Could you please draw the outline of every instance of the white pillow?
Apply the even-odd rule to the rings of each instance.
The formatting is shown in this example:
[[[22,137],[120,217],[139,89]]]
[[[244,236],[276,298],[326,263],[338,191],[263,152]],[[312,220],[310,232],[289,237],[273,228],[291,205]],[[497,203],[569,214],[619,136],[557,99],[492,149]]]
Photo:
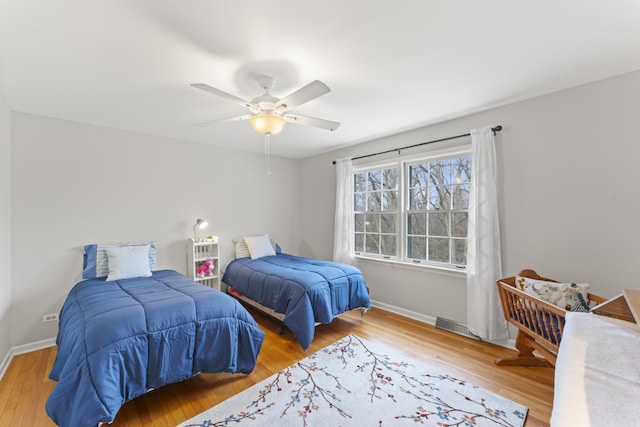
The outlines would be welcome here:
[[[245,238],[241,238],[235,242],[235,258],[251,257],[250,252],[244,239]],[[276,255],[281,252],[281,248],[269,237],[271,244],[273,247]],[[150,254],[153,248],[153,246],[150,250]]]
[[[267,234],[260,236],[245,236],[244,240],[249,250],[251,258],[255,259],[267,256],[276,255],[274,248],[268,235]]]
[[[84,246],[85,252],[83,259],[83,271],[82,275],[83,279],[96,278],[106,278],[109,272],[108,259],[106,249],[111,247],[130,246],[140,246],[149,245],[149,261],[151,271],[155,271],[157,267],[157,246],[155,241],[149,242],[134,242],[107,244],[89,244]]]
[[[106,280],[110,281],[138,277],[149,277],[152,275],[149,263],[149,251],[150,245],[145,245],[141,246],[125,246],[109,248],[105,249],[108,257],[109,273]]]

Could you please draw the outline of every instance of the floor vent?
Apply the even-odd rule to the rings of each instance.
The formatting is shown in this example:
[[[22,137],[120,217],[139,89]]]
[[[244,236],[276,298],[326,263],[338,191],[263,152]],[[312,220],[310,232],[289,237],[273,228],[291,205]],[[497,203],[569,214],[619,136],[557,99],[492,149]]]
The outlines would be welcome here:
[[[446,319],[441,317],[437,317],[435,327],[439,329],[448,331],[471,338],[476,340],[480,340],[480,337],[472,334],[468,331],[467,325],[453,320]]]

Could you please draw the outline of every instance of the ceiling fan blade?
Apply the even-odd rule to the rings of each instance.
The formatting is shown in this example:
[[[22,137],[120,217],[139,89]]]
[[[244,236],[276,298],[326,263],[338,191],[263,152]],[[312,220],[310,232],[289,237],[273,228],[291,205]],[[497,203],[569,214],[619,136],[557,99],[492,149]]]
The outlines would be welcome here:
[[[199,83],[191,84],[192,87],[199,89],[232,101],[240,104],[250,109],[252,105],[251,103],[236,96],[223,91],[205,84]]]
[[[280,107],[284,107],[284,111],[290,110],[309,101],[321,96],[331,91],[331,89],[325,84],[318,80],[316,80],[301,88],[280,100],[275,104],[276,110]]]
[[[225,122],[239,121],[243,120],[247,120],[252,116],[250,115],[242,115],[244,116],[240,116],[222,119],[217,119],[204,122],[195,124],[192,126],[202,127],[218,123]]]
[[[332,131],[334,131],[340,126],[339,122],[332,121],[294,114],[287,114],[283,116],[287,122],[320,128]]]

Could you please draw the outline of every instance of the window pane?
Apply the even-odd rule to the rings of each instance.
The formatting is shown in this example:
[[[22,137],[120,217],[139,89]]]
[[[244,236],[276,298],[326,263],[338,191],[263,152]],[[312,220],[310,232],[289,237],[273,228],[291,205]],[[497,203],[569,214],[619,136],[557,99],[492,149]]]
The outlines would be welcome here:
[[[453,239],[454,245],[454,250],[452,263],[459,265],[466,265],[466,251],[467,243],[466,239]]]
[[[354,246],[354,251],[357,252],[364,252],[364,234],[358,233],[356,235],[355,233]]]
[[[383,172],[383,188],[391,190],[398,190],[398,168],[393,168],[391,169],[385,169]]]
[[[389,191],[383,191],[382,195],[383,197],[382,203],[383,207],[383,210],[396,210],[397,208],[397,191],[393,190]]]
[[[368,232],[379,233],[380,231],[380,215],[378,214],[366,214],[365,225],[365,230]]]
[[[451,233],[452,237],[467,237],[468,212],[453,212],[452,215],[452,223],[451,228],[452,232]]]
[[[429,187],[429,210],[450,210],[450,192],[449,187],[438,186],[436,187]]]
[[[468,157],[464,157],[453,159],[453,171],[455,178],[454,182],[459,183],[469,183],[471,174],[471,156],[466,156]]]
[[[451,159],[446,159],[444,160],[436,161],[431,163],[429,170],[430,174],[430,183],[435,186],[447,186],[451,184]]]
[[[355,214],[354,231],[357,232],[363,232],[365,231],[364,226],[365,228],[365,215],[363,214]]]
[[[366,247],[365,251],[368,253],[374,254],[378,254],[380,253],[379,248],[379,237],[381,237],[377,234],[371,234],[367,233],[365,236]]]
[[[397,218],[396,214],[382,214],[381,217],[381,232],[384,233],[396,233],[396,218]]]
[[[366,179],[367,175],[366,171],[361,173],[357,173],[355,176],[354,183],[354,191],[359,192],[367,191],[366,190]]]
[[[426,188],[428,183],[428,163],[421,163],[423,164],[418,164],[410,166],[409,170],[410,176],[410,187],[414,187],[418,186],[421,187]]]
[[[354,211],[357,212],[362,212],[366,210],[366,194],[364,193],[358,193],[354,194]]]
[[[427,232],[427,224],[426,220],[428,215],[424,213],[411,213],[407,215],[409,216],[408,226],[408,231],[407,229],[408,234],[426,236]]]
[[[407,242],[407,250],[408,252],[407,257],[413,259],[426,260],[426,237],[421,237],[409,236]]]
[[[427,208],[427,188],[425,187],[415,186],[410,189],[409,199],[410,205],[410,210],[418,210]]]
[[[428,217],[428,236],[449,236],[449,213],[430,213]]]
[[[369,192],[371,193],[367,193],[367,211],[380,211],[381,209],[381,192]]]
[[[396,235],[382,235],[381,246],[381,254],[389,256],[396,256]]]
[[[453,196],[453,209],[468,209],[469,205],[469,198],[470,184],[463,184],[461,185],[456,185],[452,186]]]
[[[381,171],[379,170],[375,170],[377,171],[372,171],[368,172],[368,185],[367,190],[370,191],[380,190],[381,188]]]
[[[432,261],[449,263],[449,239],[441,238],[428,238],[428,244],[429,260]]]

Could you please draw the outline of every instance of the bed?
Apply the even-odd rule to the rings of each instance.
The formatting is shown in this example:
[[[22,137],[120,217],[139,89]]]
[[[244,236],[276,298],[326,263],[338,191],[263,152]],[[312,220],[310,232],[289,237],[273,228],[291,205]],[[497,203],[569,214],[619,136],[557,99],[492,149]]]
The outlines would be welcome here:
[[[567,313],[565,328],[556,363],[554,386],[554,400],[551,421],[551,427],[576,426],[638,426],[640,418],[640,368],[636,359],[640,351],[640,328],[636,323],[594,314],[578,313]]]
[[[236,241],[236,259],[227,265],[222,281],[229,287],[228,293],[281,320],[293,334],[305,351],[313,340],[316,323],[330,323],[334,317],[349,310],[360,308],[363,315],[370,306],[370,302],[365,280],[361,272],[355,267],[343,264],[301,257],[283,253],[278,245],[273,243],[267,235],[245,237]]]
[[[150,271],[149,248],[138,250],[138,245],[131,245],[124,251],[94,248],[85,255],[84,277],[100,275],[100,266],[96,267],[96,253],[109,253],[108,277],[89,277],[75,285],[70,291],[62,307],[57,340],[58,352],[49,377],[57,382],[46,403],[47,414],[60,426],[92,426],[113,421],[119,409],[125,402],[161,386],[186,379],[200,373],[250,373],[254,368],[265,335],[243,306],[226,294],[199,284],[173,270]],[[146,267],[127,266],[122,277],[122,264],[143,265],[146,258]]]

